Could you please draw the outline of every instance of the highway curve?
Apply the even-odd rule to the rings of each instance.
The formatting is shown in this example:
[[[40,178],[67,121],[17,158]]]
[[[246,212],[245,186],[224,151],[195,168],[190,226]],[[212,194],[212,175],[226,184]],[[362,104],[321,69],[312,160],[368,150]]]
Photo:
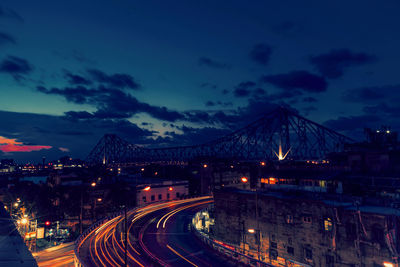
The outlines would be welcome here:
[[[128,266],[205,266],[231,266],[228,262],[216,254],[209,248],[204,245],[191,233],[189,228],[191,219],[196,212],[208,206],[212,201],[211,197],[195,198],[150,205],[136,210],[128,212],[128,249],[127,254],[128,262]],[[79,254],[84,266],[124,266],[124,256],[125,251],[124,240],[124,216],[119,216],[95,228],[89,235],[78,244],[78,248]]]

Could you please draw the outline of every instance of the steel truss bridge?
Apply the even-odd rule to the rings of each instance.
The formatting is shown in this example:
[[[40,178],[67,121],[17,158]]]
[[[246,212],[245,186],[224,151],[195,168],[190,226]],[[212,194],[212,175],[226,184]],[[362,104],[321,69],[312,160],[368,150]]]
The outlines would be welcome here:
[[[345,143],[353,142],[350,138],[309,120],[288,109],[280,107],[247,126],[225,136],[203,144],[187,146],[160,148],[148,148],[130,143],[113,134],[105,134],[88,156],[86,160],[89,164],[138,164],[156,162],[170,164],[182,164],[196,158],[225,158],[250,161],[263,160],[272,160],[288,158],[297,160],[322,159],[329,153],[342,151]]]

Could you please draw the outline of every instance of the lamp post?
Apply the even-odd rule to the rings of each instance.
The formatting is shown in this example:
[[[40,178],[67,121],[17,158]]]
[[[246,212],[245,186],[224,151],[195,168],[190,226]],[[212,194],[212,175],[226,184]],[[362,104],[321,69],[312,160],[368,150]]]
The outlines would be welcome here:
[[[82,183],[80,195],[80,214],[79,218],[80,222],[80,234],[82,234],[83,230],[83,191],[85,187],[83,183]],[[93,188],[97,186],[96,182],[93,182],[89,185]]]

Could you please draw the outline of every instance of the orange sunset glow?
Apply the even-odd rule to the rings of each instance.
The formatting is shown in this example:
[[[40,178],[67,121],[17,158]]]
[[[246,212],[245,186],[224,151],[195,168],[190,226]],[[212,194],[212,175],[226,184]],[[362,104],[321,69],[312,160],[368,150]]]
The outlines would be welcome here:
[[[52,147],[53,146],[33,145],[25,145],[21,142],[16,141],[16,139],[11,139],[0,136],[0,151],[7,152],[29,152],[36,151],[44,149],[51,149]]]

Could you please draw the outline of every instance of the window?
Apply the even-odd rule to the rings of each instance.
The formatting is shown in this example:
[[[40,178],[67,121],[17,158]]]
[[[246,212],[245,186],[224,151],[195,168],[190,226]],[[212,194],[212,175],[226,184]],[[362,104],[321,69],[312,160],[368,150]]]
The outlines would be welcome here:
[[[162,198],[162,194],[159,194],[158,196],[158,200],[161,200]]]
[[[143,196],[142,198],[143,202],[146,202],[146,196]]]
[[[270,242],[270,248],[277,249],[277,243],[275,242]]]
[[[181,197],[180,196],[179,192],[177,192],[176,195],[177,198]]]
[[[286,223],[289,224],[293,224],[293,216],[291,215],[286,215]]]
[[[294,248],[289,246],[287,248],[287,253],[291,255],[294,255]]]
[[[305,248],[305,258],[308,260],[312,260],[312,252],[311,248]]]
[[[325,231],[332,231],[333,227],[332,219],[330,218],[326,218],[324,221],[324,227]]]
[[[312,216],[310,215],[303,215],[303,222],[306,223],[312,223]]]
[[[154,201],[155,199],[155,195],[152,195],[151,197],[151,201]]]
[[[269,252],[270,258],[273,260],[277,260],[278,256],[278,254],[277,250],[273,249],[270,249]]]
[[[326,266],[333,267],[334,265],[334,256],[330,255],[326,255]]]
[[[170,197],[170,194],[168,192],[167,194],[167,199],[171,198]]]

